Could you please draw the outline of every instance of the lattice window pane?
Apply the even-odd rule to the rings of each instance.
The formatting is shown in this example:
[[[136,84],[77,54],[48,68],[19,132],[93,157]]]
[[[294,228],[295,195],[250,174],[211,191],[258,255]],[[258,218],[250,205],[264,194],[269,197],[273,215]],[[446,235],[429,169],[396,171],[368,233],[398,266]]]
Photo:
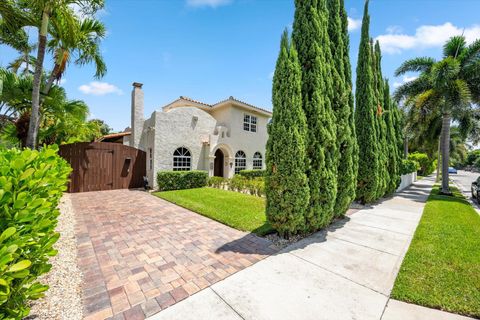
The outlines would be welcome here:
[[[190,151],[186,148],[182,147],[175,149],[173,156],[173,171],[187,171],[191,170],[191,155]]]

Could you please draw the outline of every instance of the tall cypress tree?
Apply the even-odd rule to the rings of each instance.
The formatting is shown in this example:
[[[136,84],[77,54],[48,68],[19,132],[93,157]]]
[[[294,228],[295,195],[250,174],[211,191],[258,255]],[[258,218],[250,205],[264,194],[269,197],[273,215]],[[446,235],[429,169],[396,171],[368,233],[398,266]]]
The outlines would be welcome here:
[[[302,98],[301,71],[297,53],[293,45],[288,38],[288,33],[286,30],[282,36],[279,56],[277,62],[273,80],[272,98],[273,106],[272,120],[268,128],[269,136],[266,149],[266,212],[268,220],[281,236],[289,236],[305,229],[305,217],[309,204],[309,192],[306,171],[306,161],[305,141],[307,129],[305,116],[302,106]]]
[[[345,48],[344,53],[344,62],[345,82],[348,88],[350,88],[349,93],[350,119],[349,123],[351,128],[353,143],[353,160],[354,168],[353,166],[354,177],[353,182],[356,190],[358,170],[359,148],[357,141],[355,125],[355,105],[353,93],[352,89],[353,87],[352,72],[349,53],[350,49],[348,27],[348,17],[347,13],[345,9],[344,0],[340,0],[341,13],[342,17],[342,25],[344,44]]]
[[[405,157],[404,154],[404,137],[403,133],[404,121],[404,116],[403,112],[399,108],[397,104],[393,99],[392,102],[392,107],[394,111],[393,113],[394,115],[394,126],[396,134],[397,140],[398,155],[399,159],[398,161],[398,165],[401,166],[402,159]],[[400,168],[398,172],[401,172]]]
[[[355,197],[356,181],[356,169],[354,163],[354,154],[356,151],[356,142],[354,130],[354,123],[352,115],[353,109],[353,97],[351,85],[351,75],[349,55],[348,32],[348,23],[343,1],[339,0],[328,0],[329,19],[328,20],[328,32],[330,40],[330,48],[332,56],[333,68],[332,72],[334,83],[335,90],[333,90],[332,105],[336,116],[338,159],[337,186],[337,195],[334,210],[336,216],[342,216],[348,209]]]
[[[361,37],[356,73],[356,92],[355,125],[356,129],[357,141],[359,148],[357,187],[357,199],[363,203],[368,203],[374,201],[377,197],[377,192],[379,181],[379,171],[378,150],[376,126],[375,117],[376,117],[375,88],[375,82],[372,67],[373,62],[372,49],[370,44],[369,27],[370,18],[368,12],[368,0],[365,3]]]
[[[399,171],[400,167],[398,162],[399,160],[399,152],[398,148],[397,135],[395,129],[395,113],[396,111],[393,106],[390,94],[389,84],[387,79],[384,79],[384,115],[386,127],[386,136],[388,152],[387,157],[387,168],[389,176],[386,192],[388,194],[392,194],[397,188],[399,184],[400,180],[400,173]]]
[[[306,216],[307,229],[313,230],[326,226],[332,220],[337,190],[337,151],[335,118],[331,104],[332,89],[331,68],[327,59],[330,50],[328,32],[328,17],[326,9],[326,0],[296,0],[292,39],[297,50],[302,71],[302,93],[303,107],[307,120],[308,131],[307,136],[307,156],[309,160],[309,166],[307,170],[310,192],[310,209]]]
[[[381,52],[379,43],[377,40],[374,45],[372,40],[372,45],[374,61],[373,65],[374,71],[375,86],[376,106],[376,116],[375,118],[377,130],[378,156],[379,160],[379,183],[377,191],[377,199],[385,195],[389,181],[389,174],[387,166],[388,158],[388,149],[386,135],[387,128],[386,127],[384,111],[384,81],[381,68]]]

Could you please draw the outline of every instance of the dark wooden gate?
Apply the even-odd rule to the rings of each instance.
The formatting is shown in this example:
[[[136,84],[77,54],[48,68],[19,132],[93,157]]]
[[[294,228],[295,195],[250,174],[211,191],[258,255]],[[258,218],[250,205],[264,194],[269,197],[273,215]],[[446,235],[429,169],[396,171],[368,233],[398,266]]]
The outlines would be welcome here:
[[[118,189],[135,188],[143,187],[143,178],[146,174],[146,152],[137,149],[117,143],[99,142],[90,142],[69,144],[60,146],[59,154],[68,161],[73,169],[68,188],[68,192],[81,192]]]

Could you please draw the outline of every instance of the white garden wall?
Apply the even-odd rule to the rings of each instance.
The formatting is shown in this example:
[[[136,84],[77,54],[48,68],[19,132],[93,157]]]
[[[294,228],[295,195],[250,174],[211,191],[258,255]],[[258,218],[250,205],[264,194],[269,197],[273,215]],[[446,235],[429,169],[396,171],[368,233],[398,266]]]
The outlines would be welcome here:
[[[401,175],[401,181],[400,185],[397,189],[396,192],[399,192],[411,185],[411,184],[417,180],[417,174],[416,172],[412,172],[412,173]]]

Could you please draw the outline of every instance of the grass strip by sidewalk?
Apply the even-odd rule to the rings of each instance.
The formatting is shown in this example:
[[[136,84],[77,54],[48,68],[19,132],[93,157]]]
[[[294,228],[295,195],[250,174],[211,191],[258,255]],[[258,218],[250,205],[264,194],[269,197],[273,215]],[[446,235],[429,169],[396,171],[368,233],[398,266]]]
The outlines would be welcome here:
[[[462,195],[455,188],[453,196],[439,195],[439,187],[434,187],[424,209],[423,215],[397,277],[391,296],[396,299],[424,306],[470,316],[480,317],[480,217]]]
[[[154,195],[168,201],[239,230],[251,232],[261,236],[273,232],[272,228],[266,219],[265,210],[265,199],[263,198],[241,193],[213,188],[206,187],[191,189],[160,192],[154,193]]]

